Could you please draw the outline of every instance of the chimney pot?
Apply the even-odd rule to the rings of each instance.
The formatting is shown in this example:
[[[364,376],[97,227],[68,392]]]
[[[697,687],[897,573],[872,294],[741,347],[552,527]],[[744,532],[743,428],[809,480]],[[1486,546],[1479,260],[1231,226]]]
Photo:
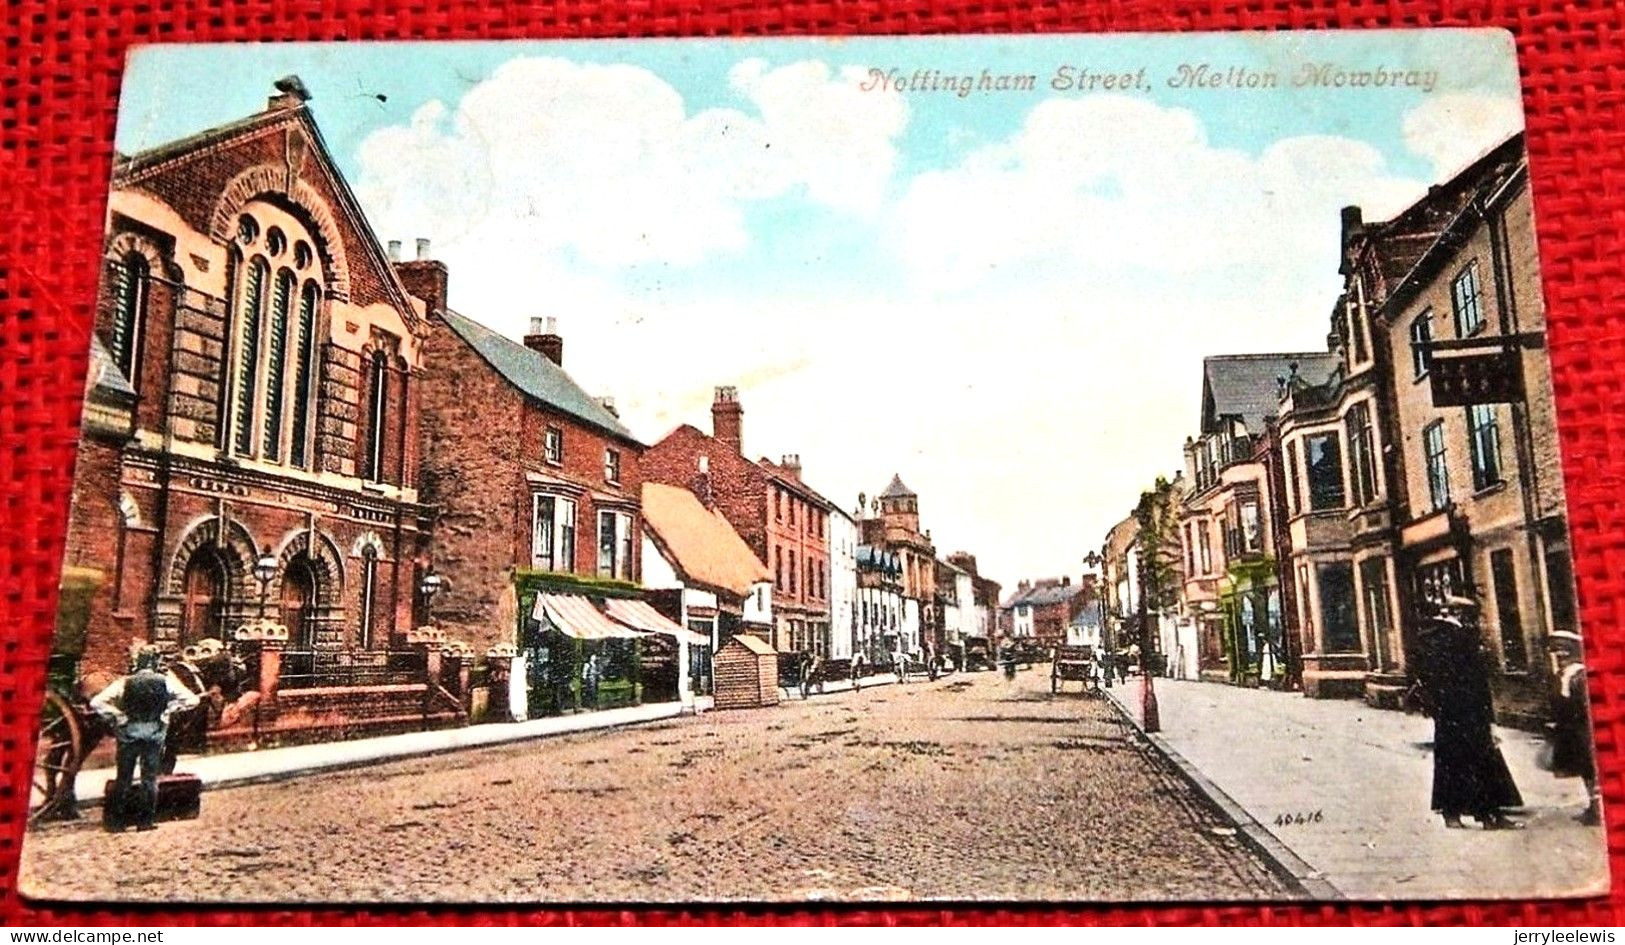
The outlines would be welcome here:
[[[619,415],[614,396],[602,396],[598,398],[600,405],[612,415],[619,418]]]
[[[388,257],[391,262],[397,262],[401,261],[401,257],[402,241],[397,239],[388,241],[387,248],[387,253]]]
[[[431,242],[429,238],[416,238],[416,258],[419,260],[426,260],[430,258],[430,252]]]
[[[537,316],[530,319],[529,333],[525,336],[523,343],[557,365],[562,366],[562,338],[557,332],[557,321],[554,316]]]

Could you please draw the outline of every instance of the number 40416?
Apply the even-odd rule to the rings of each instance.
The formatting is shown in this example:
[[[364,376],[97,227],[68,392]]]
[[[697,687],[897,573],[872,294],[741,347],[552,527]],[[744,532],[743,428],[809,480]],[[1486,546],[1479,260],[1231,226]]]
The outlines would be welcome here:
[[[1323,819],[1323,814],[1321,810],[1310,812],[1285,813],[1278,815],[1275,819],[1274,824],[1279,827],[1320,823]]]

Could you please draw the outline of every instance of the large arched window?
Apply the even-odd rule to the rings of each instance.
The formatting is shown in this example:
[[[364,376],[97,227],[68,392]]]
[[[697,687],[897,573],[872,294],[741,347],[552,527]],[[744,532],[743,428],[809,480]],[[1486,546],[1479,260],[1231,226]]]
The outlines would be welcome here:
[[[310,457],[310,419],[314,410],[313,381],[316,314],[321,292],[314,281],[307,281],[301,294],[295,337],[294,389],[292,404],[290,463],[298,468],[308,468]]]
[[[140,342],[145,326],[147,292],[150,273],[147,261],[139,252],[131,251],[114,263],[114,306],[109,350],[114,363],[133,386],[137,384]]]
[[[363,549],[360,588],[361,598],[359,636],[359,644],[362,649],[370,649],[372,645],[376,605],[377,551],[370,545]]]
[[[383,479],[386,406],[388,402],[388,358],[383,350],[375,350],[371,356],[368,406],[368,442],[362,474],[363,479],[378,481]]]
[[[234,454],[309,469],[312,460],[311,435],[317,390],[314,375],[321,298],[319,261],[303,225],[284,210],[256,200],[239,217],[231,289],[234,315],[229,390],[229,443]]]
[[[233,447],[238,455],[250,455],[253,451],[253,416],[258,379],[263,298],[268,267],[263,259],[256,257],[243,266],[243,287],[238,299],[237,356],[234,368]]]

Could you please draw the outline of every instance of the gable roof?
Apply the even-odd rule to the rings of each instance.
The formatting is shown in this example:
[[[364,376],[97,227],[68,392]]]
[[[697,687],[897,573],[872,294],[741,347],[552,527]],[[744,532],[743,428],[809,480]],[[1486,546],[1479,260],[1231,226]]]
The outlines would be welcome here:
[[[778,652],[773,646],[757,637],[747,634],[737,634],[731,638],[730,643],[738,643],[754,654],[759,655],[772,655]]]
[[[442,313],[447,326],[511,384],[527,396],[634,445],[642,445],[612,413],[582,389],[561,367],[540,353],[450,309]]]
[[[645,483],[642,488],[642,508],[645,525],[663,551],[686,581],[741,596],[748,595],[753,584],[771,580],[771,575],[720,512],[705,507],[694,494],[683,488],[657,483]]]
[[[1242,421],[1249,434],[1256,435],[1263,432],[1265,420],[1278,414],[1280,398],[1278,379],[1291,376],[1295,372],[1300,377],[1318,384],[1336,365],[1339,359],[1329,352],[1245,354],[1209,356],[1203,361],[1203,397],[1201,426],[1203,433],[1214,432],[1221,418],[1236,417]]]
[[[1082,583],[1063,584],[1057,579],[1043,579],[1023,590],[1019,589],[1002,606],[1006,608],[1012,608],[1019,605],[1043,606],[1069,601],[1085,591],[1086,587]]]
[[[277,88],[285,94],[284,83],[291,82],[299,87],[301,98],[294,104],[273,105],[261,111],[127,156],[115,155],[112,177],[114,189],[138,183],[196,155],[214,152],[234,140],[246,138],[280,126],[295,125],[304,131],[316,164],[330,182],[340,211],[357,231],[366,262],[371,266],[391,303],[399,310],[406,325],[414,334],[421,334],[427,327],[383,249],[349,183],[336,164],[306,100],[308,94],[295,75],[278,81]],[[347,258],[346,267],[354,268],[361,261]]]

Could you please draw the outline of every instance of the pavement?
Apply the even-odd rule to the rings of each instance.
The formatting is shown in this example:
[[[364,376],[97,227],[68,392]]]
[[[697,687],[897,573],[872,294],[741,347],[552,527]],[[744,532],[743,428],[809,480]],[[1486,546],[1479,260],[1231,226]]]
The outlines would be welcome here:
[[[152,833],[103,834],[92,820],[39,825],[27,833],[17,883],[25,895],[52,900],[323,903],[380,901],[505,902],[1047,901],[1283,899],[1300,895],[1103,699],[1050,694],[1047,673],[1023,671],[1013,683],[994,673],[974,673],[781,703],[776,707],[675,716],[622,727],[314,773],[209,792],[196,820],[163,823]]]
[[[712,697],[702,696],[691,706],[668,702],[542,718],[516,723],[497,723],[386,736],[249,751],[181,757],[176,770],[198,776],[205,791],[330,770],[335,770],[466,749],[646,723],[712,709]],[[76,785],[77,798],[82,807],[100,804],[107,781],[115,777],[113,767],[81,770]],[[895,684],[896,675],[884,674],[864,678],[862,689]],[[824,693],[815,693],[813,698],[852,690],[851,682],[827,683]],[[800,698],[794,693],[784,698]]]
[[[1587,804],[1579,779],[1558,779],[1536,766],[1541,737],[1517,729],[1496,728],[1503,754],[1525,801],[1522,831],[1448,830],[1430,807],[1433,723],[1426,717],[1370,708],[1358,700],[1311,700],[1300,694],[1158,678],[1154,683],[1162,731],[1147,738],[1222,807],[1228,802],[1265,844],[1276,842],[1286,851],[1275,854],[1317,898],[1372,900],[1460,898],[1550,898],[1605,894],[1609,890],[1605,828],[1581,826],[1573,819]],[[1133,678],[1110,691],[1113,700],[1136,726],[1140,725],[1141,682]]]

